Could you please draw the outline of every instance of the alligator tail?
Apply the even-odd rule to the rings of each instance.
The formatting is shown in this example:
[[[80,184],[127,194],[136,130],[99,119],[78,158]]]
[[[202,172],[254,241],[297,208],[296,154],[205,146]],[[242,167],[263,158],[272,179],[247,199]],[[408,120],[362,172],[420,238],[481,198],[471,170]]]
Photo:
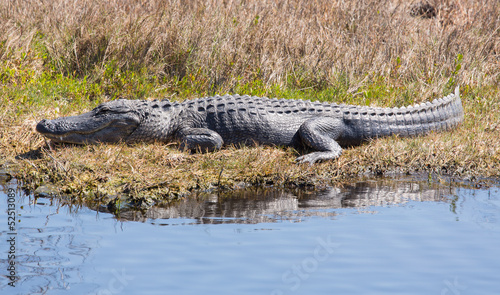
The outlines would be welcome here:
[[[459,125],[463,120],[463,108],[459,93],[459,87],[457,87],[454,93],[443,98],[413,106],[397,108],[379,108],[359,107],[354,110],[344,113],[344,119],[348,125],[353,127],[355,133],[362,134],[362,138],[366,139],[391,135],[396,134],[403,137],[415,136],[425,134],[434,131],[438,132],[452,129]]]

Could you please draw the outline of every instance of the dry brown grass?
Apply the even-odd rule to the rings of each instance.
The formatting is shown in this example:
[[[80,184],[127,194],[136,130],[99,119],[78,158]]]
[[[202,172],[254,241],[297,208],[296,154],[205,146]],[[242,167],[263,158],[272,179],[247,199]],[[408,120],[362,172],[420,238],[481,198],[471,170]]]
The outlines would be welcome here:
[[[12,0],[0,2],[0,59],[7,60],[15,55],[31,53],[34,41],[47,51],[43,62],[61,73],[84,75],[99,79],[111,62],[121,70],[135,70],[146,67],[151,75],[182,78],[189,74],[195,79],[204,79],[205,85],[224,92],[232,89],[236,84],[250,81],[257,77],[267,85],[285,85],[290,82],[300,84],[306,79],[305,87],[322,87],[334,84],[340,74],[350,79],[350,91],[354,92],[371,76],[393,77],[396,84],[412,84],[425,97],[439,93],[455,69],[454,61],[459,53],[464,56],[458,82],[469,85],[486,84],[498,84],[500,77],[500,3],[495,0],[455,0],[431,1],[439,9],[437,17],[432,19],[415,18],[408,15],[412,1],[395,0],[319,1],[266,1],[194,0],[188,1],[164,0],[142,1],[123,0],[107,1],[82,0],[76,1],[52,0]]]

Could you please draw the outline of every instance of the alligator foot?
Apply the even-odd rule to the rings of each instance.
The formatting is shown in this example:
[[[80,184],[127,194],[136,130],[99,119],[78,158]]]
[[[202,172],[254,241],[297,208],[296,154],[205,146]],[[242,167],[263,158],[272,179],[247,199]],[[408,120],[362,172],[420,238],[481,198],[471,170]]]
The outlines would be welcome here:
[[[181,143],[180,145],[180,149],[183,150],[185,149],[196,152],[198,151],[203,152],[209,152],[214,151],[220,149],[223,144],[223,140],[221,136],[216,132],[209,129],[203,128],[184,128],[177,135]]]
[[[345,126],[341,119],[328,117],[318,117],[320,118],[309,119],[302,124],[299,130],[299,134],[303,144],[316,151],[297,158],[296,161],[299,163],[308,163],[312,164],[319,161],[335,159],[341,155],[342,149],[336,140],[340,137],[344,130]]]

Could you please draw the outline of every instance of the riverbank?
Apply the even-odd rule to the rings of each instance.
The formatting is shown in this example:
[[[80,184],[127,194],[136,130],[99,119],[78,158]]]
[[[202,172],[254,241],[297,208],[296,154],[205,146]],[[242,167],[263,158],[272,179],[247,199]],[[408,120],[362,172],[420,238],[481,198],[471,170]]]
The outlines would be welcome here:
[[[317,7],[298,0],[291,5],[254,2],[221,4],[225,9],[196,0],[189,5],[165,1],[151,1],[150,8],[131,3],[119,7],[106,1],[82,1],[73,6],[65,6],[64,1],[36,2],[15,8],[3,3],[0,31],[0,114],[0,164],[28,190],[50,187],[58,193],[78,201],[107,203],[122,199],[139,205],[166,202],[203,190],[229,190],[247,186],[319,187],[344,182],[361,175],[422,174],[455,176],[459,178],[500,177],[500,75],[499,71],[500,33],[498,29],[500,6],[496,1],[443,6],[435,18],[429,19],[410,17],[407,2],[388,1],[383,8],[378,0],[366,6],[360,3],[344,4],[321,0]],[[229,147],[214,153],[192,155],[178,151],[175,145],[150,144],[73,146],[51,144],[33,130],[40,119],[80,114],[106,101],[120,97],[135,99],[169,98],[177,101],[215,94],[235,93],[284,98],[298,98],[349,104],[395,107],[420,103],[448,95],[456,85],[460,86],[465,115],[464,123],[455,130],[414,138],[387,138],[374,140],[358,147],[346,149],[340,159],[310,166],[294,164],[298,153],[292,149],[269,147]],[[53,16],[44,20],[36,9]]]
[[[498,104],[481,105],[464,91],[465,122],[455,130],[413,138],[402,138],[394,137],[377,139],[357,147],[347,148],[339,159],[313,165],[298,165],[294,161],[298,154],[295,150],[275,147],[229,147],[217,152],[204,154],[191,154],[179,151],[175,145],[153,144],[117,145],[105,144],[84,146],[50,143],[34,131],[35,119],[26,116],[20,125],[14,124],[3,129],[2,140],[3,162],[15,178],[20,179],[25,189],[35,191],[40,188],[52,187],[56,194],[68,196],[79,202],[101,202],[105,204],[122,199],[140,205],[167,202],[201,191],[222,190],[232,190],[249,186],[299,187],[316,188],[343,183],[360,176],[407,174],[421,174],[453,176],[460,179],[469,179],[500,176],[500,145],[498,119],[500,109]]]

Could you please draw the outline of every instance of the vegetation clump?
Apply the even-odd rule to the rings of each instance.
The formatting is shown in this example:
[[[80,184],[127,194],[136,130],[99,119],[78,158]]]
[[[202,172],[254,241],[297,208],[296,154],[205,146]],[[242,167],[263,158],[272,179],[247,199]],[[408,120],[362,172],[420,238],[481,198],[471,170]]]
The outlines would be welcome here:
[[[139,205],[166,201],[201,190],[231,189],[252,185],[315,187],[347,180],[354,176],[399,173],[433,173],[469,177],[500,177],[500,70],[500,3],[494,0],[476,1],[442,0],[433,18],[413,17],[409,14],[413,3],[399,0],[312,1],[200,1],[155,0],[146,2],[133,0],[115,1],[14,0],[0,2],[0,115],[0,164],[31,190],[51,184],[76,200],[108,203],[124,198]],[[374,106],[401,106],[420,103],[449,94],[458,84],[466,113],[464,123],[455,131],[408,139],[394,137],[375,140],[359,147],[347,149],[340,159],[311,166],[295,164],[296,150],[270,147],[232,147],[213,153],[191,155],[179,151],[176,147],[157,144],[72,146],[51,144],[33,130],[40,119],[80,114],[105,101],[118,98],[181,100],[216,94],[235,93],[284,98],[295,98]]]

